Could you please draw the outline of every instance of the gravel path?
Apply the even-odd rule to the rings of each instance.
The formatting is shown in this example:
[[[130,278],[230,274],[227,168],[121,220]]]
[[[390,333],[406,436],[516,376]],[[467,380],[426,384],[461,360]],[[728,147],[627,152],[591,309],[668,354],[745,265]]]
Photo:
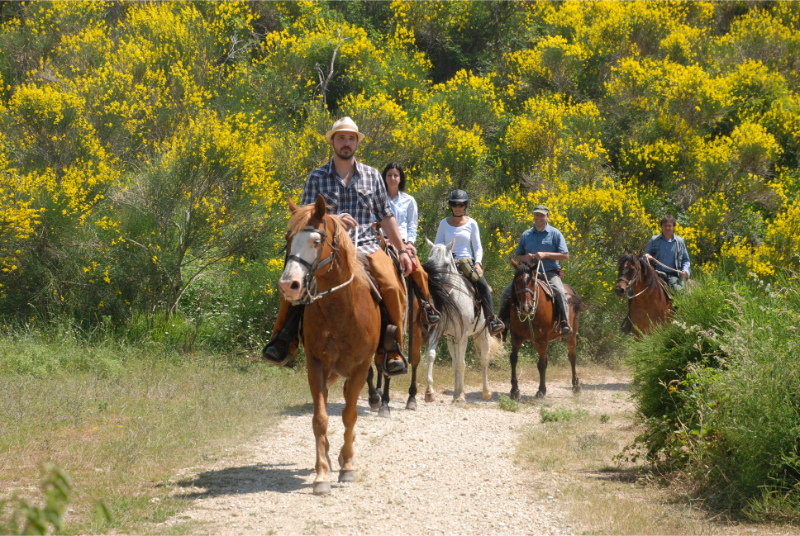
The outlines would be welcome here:
[[[188,523],[202,533],[225,534],[255,533],[264,534],[570,534],[576,530],[559,510],[559,502],[553,481],[518,470],[512,459],[521,427],[539,421],[538,405],[525,404],[518,413],[498,409],[498,392],[507,392],[508,384],[491,384],[494,394],[490,401],[482,400],[479,386],[468,387],[467,404],[453,404],[450,393],[440,394],[436,402],[427,404],[418,396],[418,411],[404,410],[405,394],[394,390],[391,419],[382,419],[369,409],[366,399],[359,400],[356,447],[356,483],[337,484],[337,456],[343,441],[342,400],[331,396],[329,400],[331,455],[334,465],[330,474],[333,494],[322,498],[312,495],[314,448],[310,408],[288,415],[235,459],[226,459],[190,480],[193,487],[180,489],[180,494],[195,499],[194,507],[160,526],[165,531],[168,525]],[[573,399],[566,381],[549,383],[547,403],[555,405]],[[535,393],[534,382],[521,386],[524,393]],[[331,389],[331,395],[342,390],[339,383]]]

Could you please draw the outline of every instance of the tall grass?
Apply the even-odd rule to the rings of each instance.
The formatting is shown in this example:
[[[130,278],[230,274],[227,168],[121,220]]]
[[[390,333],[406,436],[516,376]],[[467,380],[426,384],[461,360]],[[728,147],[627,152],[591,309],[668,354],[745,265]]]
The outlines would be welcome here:
[[[169,499],[168,486],[157,485],[168,481],[177,471],[218,457],[222,449],[267,429],[285,407],[308,401],[306,375],[252,362],[249,357],[206,354],[180,355],[168,346],[152,344],[140,347],[118,344],[109,339],[92,344],[69,337],[52,338],[36,332],[18,332],[0,339],[0,462],[3,492],[31,489],[42,464],[54,463],[72,476],[75,492],[65,531],[70,532],[114,530],[133,531],[143,521],[158,521],[181,508],[180,501]],[[101,500],[111,510],[112,522],[101,527],[95,523],[95,504]],[[156,506],[148,501],[155,496],[162,501]]]
[[[797,287],[788,280],[771,285],[757,279],[735,284],[722,278],[709,278],[699,291],[681,298],[674,321],[632,345],[635,397],[647,431],[639,439],[647,448],[650,457],[689,477],[699,491],[716,506],[735,509],[755,519],[800,520],[800,347],[796,334],[800,320],[800,298]]]

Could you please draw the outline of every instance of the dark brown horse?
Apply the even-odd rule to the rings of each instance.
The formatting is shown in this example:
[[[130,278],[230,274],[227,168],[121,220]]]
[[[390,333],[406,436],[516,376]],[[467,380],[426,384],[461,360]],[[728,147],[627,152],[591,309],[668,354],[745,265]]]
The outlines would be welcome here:
[[[358,397],[365,383],[379,341],[381,320],[378,306],[372,297],[364,266],[359,260],[355,248],[339,218],[326,213],[325,199],[319,195],[314,204],[298,207],[289,199],[289,207],[292,213],[287,238],[288,257],[281,280],[285,298],[294,303],[306,303],[303,324],[303,344],[305,348],[308,379],[314,406],[313,429],[316,440],[316,476],[313,487],[313,494],[328,494],[332,489],[327,475],[331,467],[329,454],[327,401],[329,388],[340,376],[346,379],[344,386],[345,407],[341,415],[345,428],[343,445],[339,457],[339,482],[354,482],[353,458]]]
[[[409,332],[409,351],[412,373],[406,406],[407,410],[417,410],[416,396],[417,392],[417,372],[421,357],[421,347],[428,344],[430,333],[427,327],[421,320],[421,311],[418,300],[414,299],[415,294],[419,291],[411,277],[406,278],[409,291],[408,301],[410,305],[408,317],[410,326]],[[453,317],[457,312],[457,305],[441,282],[447,277],[443,267],[430,263],[426,263],[417,269],[426,270],[429,280],[429,289],[432,301],[438,310],[445,316]],[[376,359],[376,366],[378,370],[376,386],[373,385],[374,375],[373,368],[370,368],[368,380],[369,403],[372,410],[378,410],[380,417],[390,417],[390,378],[380,373],[380,362]]]
[[[648,333],[655,324],[662,322],[670,316],[673,310],[672,301],[664,285],[661,281],[655,269],[643,256],[626,253],[620,258],[618,268],[618,278],[615,288],[616,295],[621,298],[626,296],[628,303],[628,315],[621,328],[624,333],[637,336]]]
[[[512,260],[512,264],[516,270],[513,284],[514,292],[512,296],[513,304],[511,312],[511,341],[512,349],[510,357],[512,372],[510,397],[516,400],[520,398],[516,369],[519,349],[524,342],[531,341],[539,356],[537,367],[540,374],[539,388],[536,397],[543,398],[546,394],[547,351],[550,342],[564,337],[567,342],[569,359],[572,369],[572,388],[575,393],[580,392],[579,381],[576,371],[576,351],[580,312],[585,309],[581,298],[574,289],[568,285],[564,285],[569,305],[571,332],[563,336],[556,330],[557,325],[554,299],[544,291],[548,281],[543,278],[539,279],[535,277],[536,267],[524,262],[519,264]]]

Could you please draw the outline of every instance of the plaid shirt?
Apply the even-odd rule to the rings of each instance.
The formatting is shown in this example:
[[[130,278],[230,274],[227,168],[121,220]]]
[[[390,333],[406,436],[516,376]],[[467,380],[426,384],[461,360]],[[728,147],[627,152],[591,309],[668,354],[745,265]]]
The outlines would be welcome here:
[[[315,203],[318,193],[322,195],[333,214],[349,213],[358,223],[358,250],[366,255],[376,252],[380,247],[379,239],[372,226],[373,222],[382,220],[388,216],[393,216],[389,198],[380,171],[356,161],[354,174],[347,187],[338,175],[332,160],[327,164],[322,166],[310,173],[305,185],[301,204]]]

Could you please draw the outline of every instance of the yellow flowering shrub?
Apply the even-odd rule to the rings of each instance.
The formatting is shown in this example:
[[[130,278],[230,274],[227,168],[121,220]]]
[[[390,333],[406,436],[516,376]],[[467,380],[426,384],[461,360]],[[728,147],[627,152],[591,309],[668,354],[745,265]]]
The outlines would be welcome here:
[[[599,111],[593,103],[572,103],[556,95],[550,96],[545,95],[539,98],[531,99],[525,103],[524,113],[517,116],[510,123],[505,136],[508,172],[515,178],[527,180],[535,187],[543,181],[549,181],[565,173],[572,175],[578,184],[590,182],[600,176],[602,168],[607,162],[607,155],[601,140],[602,119]]]

